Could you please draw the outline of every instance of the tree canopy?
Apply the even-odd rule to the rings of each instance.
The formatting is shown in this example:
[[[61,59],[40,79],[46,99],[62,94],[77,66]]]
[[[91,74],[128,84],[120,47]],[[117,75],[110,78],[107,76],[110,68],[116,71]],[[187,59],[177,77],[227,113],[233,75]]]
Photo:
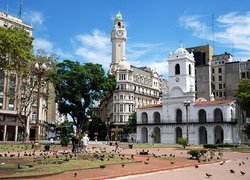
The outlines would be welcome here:
[[[237,91],[235,96],[236,96],[239,102],[240,106],[242,109],[242,110],[247,112],[247,114],[250,112],[248,112],[250,109],[250,80],[248,79],[249,80],[244,80],[240,81],[239,87]]]
[[[62,62],[57,64],[56,68],[56,72],[50,75],[50,79],[53,83],[55,88],[56,97],[56,101],[58,104],[58,109],[61,114],[67,115],[71,116],[78,130],[82,129],[84,131],[88,130],[87,129],[88,115],[95,101],[100,100],[106,92],[114,90],[116,86],[116,82],[114,77],[110,75],[106,76],[104,71],[101,65],[97,64],[90,63],[86,63],[82,65],[78,62],[73,61],[69,60],[65,60]]]
[[[136,133],[136,112],[134,112],[130,115],[129,120],[126,124],[124,128],[124,131],[128,133]]]
[[[20,73],[24,73],[28,71],[30,66],[30,64],[34,59],[33,50],[32,39],[29,35],[29,33],[22,28],[12,27],[6,28],[0,27],[0,63],[1,61],[0,69],[7,70],[9,70]]]

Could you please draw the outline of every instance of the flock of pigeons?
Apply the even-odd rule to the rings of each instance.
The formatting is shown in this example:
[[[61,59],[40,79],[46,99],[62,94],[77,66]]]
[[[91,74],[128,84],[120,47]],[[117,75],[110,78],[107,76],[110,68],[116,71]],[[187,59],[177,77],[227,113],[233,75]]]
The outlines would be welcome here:
[[[102,149],[100,147],[100,150],[93,153],[93,157],[100,160],[100,161],[104,161],[104,159],[108,161],[116,156],[119,156],[121,160],[126,160],[124,159],[130,160],[134,160],[134,154],[131,154],[130,157],[126,156],[123,154],[121,154],[122,150],[121,147],[117,154],[113,150],[108,153],[107,154],[106,148]],[[30,156],[34,157],[34,161],[35,163],[37,157],[40,156],[44,158],[42,159],[50,158],[49,153],[51,153],[57,158],[59,158],[58,153],[59,152],[40,152],[39,156],[35,151],[34,151],[32,152],[26,153],[28,152],[23,152],[23,156]],[[144,149],[140,152],[136,150],[136,154],[144,154],[149,155],[143,162],[146,166],[150,161],[150,157],[152,154],[152,158],[166,157],[167,155],[168,154],[157,155],[154,153],[149,153],[149,150],[145,151]],[[74,157],[76,157],[76,154],[73,154],[68,151],[63,151],[61,155],[65,155],[65,159],[62,161],[68,161]],[[16,157],[14,156],[20,157],[22,152],[18,152],[17,155],[8,151],[7,153],[1,154],[0,153],[0,157]],[[244,166],[246,163],[244,161],[240,161],[242,162],[239,162],[238,166]],[[229,173],[234,174],[237,172],[233,169],[229,169]],[[99,168],[103,169],[107,166],[103,164],[100,164]],[[226,162],[225,160],[218,164],[222,167]],[[210,177],[213,175],[210,173],[205,173],[206,177]],[[172,157],[172,160],[175,156],[176,155],[171,153],[170,155],[169,153],[169,157]],[[246,174],[244,171],[239,171],[239,172],[242,176]],[[209,160],[211,160],[214,156],[213,152],[210,156]],[[170,160],[170,165],[172,165],[176,162]],[[121,163],[121,167],[123,168],[125,167],[125,163]],[[22,165],[18,164],[18,169],[22,169]],[[222,154],[218,154],[220,155],[216,158],[218,159],[221,158]],[[77,176],[77,172],[75,172],[73,176],[75,177]],[[195,168],[199,168],[199,165],[195,165]],[[199,159],[198,162],[202,162]],[[245,159],[248,160],[248,157]]]

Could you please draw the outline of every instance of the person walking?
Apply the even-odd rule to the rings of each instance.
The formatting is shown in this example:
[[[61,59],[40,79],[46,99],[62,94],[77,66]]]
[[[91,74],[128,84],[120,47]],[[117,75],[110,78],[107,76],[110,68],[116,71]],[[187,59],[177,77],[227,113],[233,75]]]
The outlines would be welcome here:
[[[85,135],[82,139],[83,147],[83,152],[88,152],[87,149],[88,144],[89,140],[88,136],[86,133]]]
[[[115,143],[115,153],[116,151],[119,152],[119,145],[117,141]]]

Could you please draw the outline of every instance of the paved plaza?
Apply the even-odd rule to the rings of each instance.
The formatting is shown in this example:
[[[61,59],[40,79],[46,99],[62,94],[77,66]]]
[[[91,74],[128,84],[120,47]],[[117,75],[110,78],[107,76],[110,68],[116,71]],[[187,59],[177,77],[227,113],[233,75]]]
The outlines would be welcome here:
[[[200,163],[194,160],[189,160],[187,159],[183,161],[181,157],[189,157],[185,150],[173,148],[148,148],[150,155],[148,156],[144,156],[137,154],[143,149],[125,149],[127,148],[121,150],[121,154],[124,154],[128,157],[134,154],[134,158],[139,162],[131,163],[127,163],[123,166],[120,164],[112,165],[108,165],[103,169],[100,168],[96,169],[79,170],[75,171],[69,171],[64,173],[46,177],[38,178],[45,180],[56,179],[58,180],[69,179],[133,179],[137,180],[146,179],[169,179],[173,180],[186,179],[184,180],[191,179],[193,180],[198,179],[225,179],[227,180],[250,179],[250,153],[242,153],[226,151],[223,154],[223,158],[215,161],[211,163],[205,162]],[[152,154],[159,155],[167,154],[168,156],[172,154],[176,156],[172,160],[174,164],[162,159],[153,157]],[[96,145],[102,147],[106,147],[108,151],[113,149],[115,147],[101,144]],[[149,156],[148,164],[144,163]],[[208,177],[206,176],[206,172],[207,173],[213,176]],[[230,171],[231,169],[236,172],[232,173]],[[240,171],[245,172],[243,176]],[[198,165],[198,168],[195,168],[195,165]],[[219,165],[224,161],[223,165]]]

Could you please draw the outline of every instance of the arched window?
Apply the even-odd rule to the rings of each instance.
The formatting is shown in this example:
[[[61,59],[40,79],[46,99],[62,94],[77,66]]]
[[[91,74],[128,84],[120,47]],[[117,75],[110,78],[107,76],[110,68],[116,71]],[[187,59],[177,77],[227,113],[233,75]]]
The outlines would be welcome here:
[[[200,109],[202,110],[199,110],[199,122],[206,122],[206,111],[204,109]]]
[[[158,112],[154,112],[153,117],[154,115],[154,123],[157,123],[155,124],[160,123],[160,113]]]
[[[176,114],[176,122],[178,123],[182,123],[182,111],[179,109],[177,109]]]
[[[175,75],[181,74],[180,73],[180,66],[181,65],[177,64],[175,66]]]
[[[191,75],[191,65],[189,63],[189,75]]]
[[[144,112],[141,114],[142,122],[143,124],[148,123],[148,116],[146,112]]]
[[[118,27],[121,28],[121,22],[118,22]]]
[[[217,108],[214,110],[214,122],[223,122],[223,115],[221,109]]]

